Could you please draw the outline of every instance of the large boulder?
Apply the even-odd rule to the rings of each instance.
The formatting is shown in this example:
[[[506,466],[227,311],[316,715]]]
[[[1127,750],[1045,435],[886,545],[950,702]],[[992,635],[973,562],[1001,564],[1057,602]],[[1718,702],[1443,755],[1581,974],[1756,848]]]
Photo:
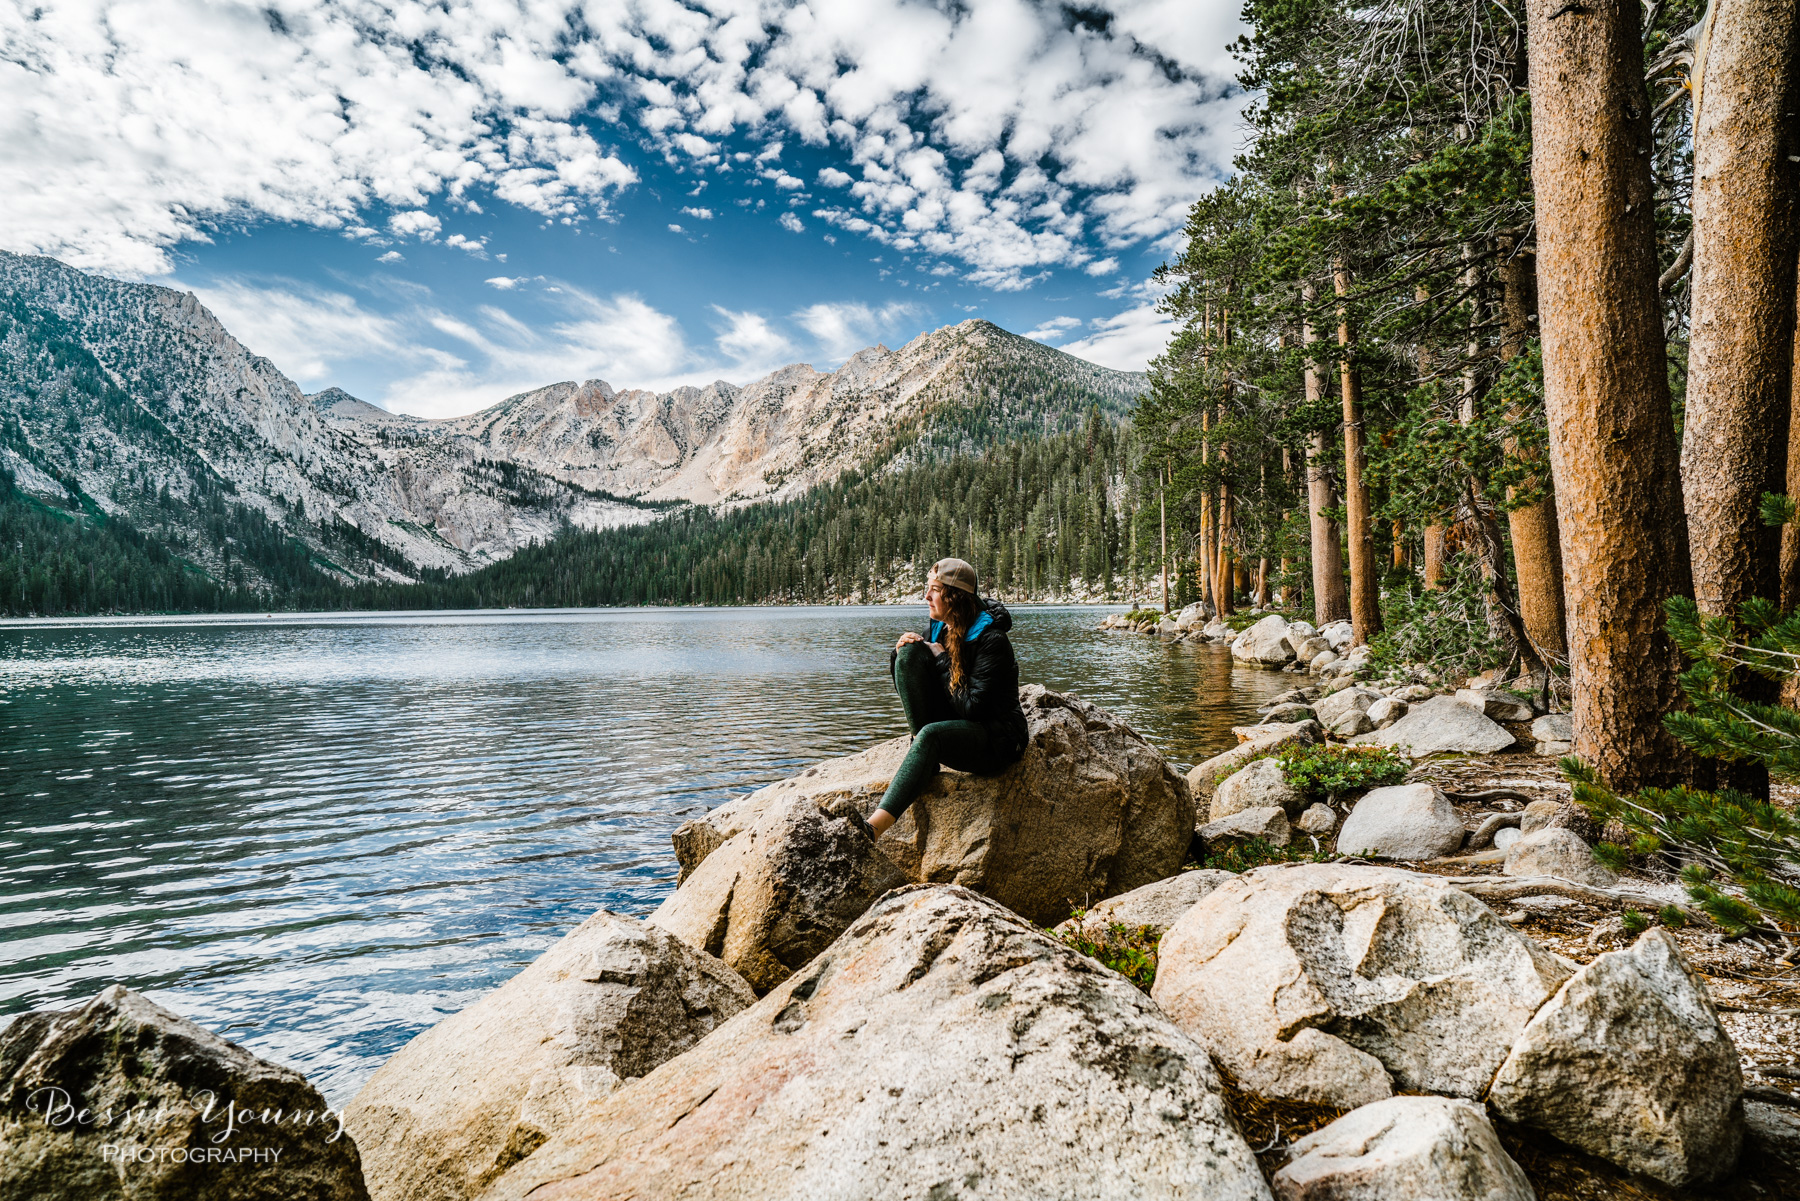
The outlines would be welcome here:
[[[1350,646],[1353,639],[1353,626],[1349,620],[1339,620],[1319,628],[1316,632],[1327,640],[1333,650],[1340,653]]]
[[[1339,854],[1386,860],[1421,861],[1452,854],[1461,848],[1466,831],[1459,813],[1441,790],[1431,783],[1414,783],[1372,789],[1356,803],[1338,835],[1337,847]]]
[[[1561,1141],[1679,1188],[1719,1180],[1734,1167],[1743,1139],[1741,1100],[1743,1084],[1738,1052],[1722,1026],[1704,986],[1690,974],[1671,935],[1652,929],[1626,950],[1603,954],[1576,973],[1530,1022],[1495,1078],[1488,1101],[1501,1117],[1548,1132]]]
[[[694,1048],[612,1095],[497,1182],[487,1199],[725,1196],[740,1199],[1002,1196],[1025,1197],[1266,1199],[1269,1195],[1252,1154],[1228,1117],[1209,1057],[1132,985],[989,900],[957,887],[923,886],[891,892],[809,967]]]
[[[1116,716],[1081,699],[1028,685],[1019,696],[1029,724],[1030,742],[1021,761],[992,778],[944,770],[880,841],[879,847],[910,881],[952,883],[971,887],[1044,926],[1061,921],[1075,905],[1119,894],[1174,874],[1183,863],[1194,829],[1195,801],[1187,784],[1158,751]],[[734,801],[678,831],[677,853],[748,828],[766,807],[785,796],[805,796],[848,803],[866,814],[874,809],[911,743],[903,736],[852,756],[821,762],[800,775]]]
[[[756,1002],[750,985],[718,959],[690,947],[658,927],[602,910],[580,925],[503,986],[416,1037],[382,1065],[345,1110],[347,1130],[356,1138],[374,1201],[460,1201],[477,1196],[497,1177],[628,1079],[644,1076]]]
[[[1590,846],[1571,830],[1559,826],[1536,830],[1509,844],[1503,870],[1505,874],[1517,876],[1551,876],[1603,888],[1617,885],[1617,876],[1595,860]]]
[[[1158,939],[1184,913],[1212,890],[1236,877],[1232,873],[1213,869],[1185,870],[1165,880],[1153,883],[1101,902],[1086,910],[1081,918],[1072,917],[1055,928],[1060,935],[1081,929],[1090,935],[1099,935],[1113,925],[1120,925],[1132,930],[1149,929]]]
[[[1232,645],[1231,652],[1234,659],[1254,666],[1279,667],[1294,660],[1294,649],[1289,640],[1288,622],[1278,614],[1270,613],[1242,631]]]
[[[1291,1144],[1290,1162],[1275,1174],[1273,1185],[1279,1201],[1535,1201],[1535,1193],[1522,1169],[1507,1154],[1484,1110],[1469,1100],[1402,1095],[1363,1106]]]
[[[1354,743],[1397,747],[1416,758],[1443,752],[1490,755],[1514,745],[1515,737],[1481,712],[1448,696],[1435,696],[1415,705],[1392,725],[1351,739]]]
[[[1568,968],[1504,923],[1481,902],[1435,877],[1381,867],[1312,864],[1260,868],[1216,889],[1174,924],[1161,942],[1153,997],[1171,1018],[1210,1050],[1220,1065],[1251,1093],[1352,1107],[1384,1098],[1401,1089],[1479,1098],[1531,1017],[1569,975]]]
[[[908,882],[902,871],[878,848],[873,832],[849,799],[788,795],[771,802],[755,823],[710,854],[649,919],[696,949],[721,958],[761,995],[817,955],[883,893]]]
[[[1250,734],[1247,741],[1190,769],[1185,778],[1198,805],[1208,807],[1220,781],[1226,779],[1249,762],[1271,752],[1292,746],[1316,745],[1324,741],[1324,731],[1317,722],[1309,720],[1297,723],[1243,728]]]
[[[1254,760],[1219,783],[1214,789],[1209,810],[1209,820],[1216,821],[1246,809],[1276,806],[1296,816],[1305,808],[1306,796],[1287,781],[1279,758],[1271,757]]]
[[[263,1060],[117,984],[82,1007],[64,1011],[42,1010],[21,1015],[0,1032],[0,1197],[34,1201],[368,1201],[357,1147],[323,1097],[298,1072]]]

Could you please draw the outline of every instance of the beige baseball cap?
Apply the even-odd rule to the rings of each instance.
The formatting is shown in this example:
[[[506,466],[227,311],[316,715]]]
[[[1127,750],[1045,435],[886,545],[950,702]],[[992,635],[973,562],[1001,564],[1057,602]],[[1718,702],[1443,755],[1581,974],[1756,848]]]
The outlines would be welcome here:
[[[946,585],[958,588],[971,594],[977,594],[977,574],[972,565],[963,560],[955,558],[945,558],[934,564],[930,571],[928,579],[935,579]]]

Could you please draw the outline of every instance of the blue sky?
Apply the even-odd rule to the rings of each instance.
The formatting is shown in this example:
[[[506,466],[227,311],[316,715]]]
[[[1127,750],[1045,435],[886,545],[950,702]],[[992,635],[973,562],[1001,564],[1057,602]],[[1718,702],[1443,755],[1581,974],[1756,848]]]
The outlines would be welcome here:
[[[1167,338],[1147,277],[1175,249],[1185,207],[1227,172],[1245,98],[1233,88],[1226,44],[1239,33],[1234,2],[1173,0],[1057,6],[998,0],[935,4],[888,0],[607,0],[283,0],[252,6],[205,0],[48,0],[30,13],[0,5],[0,245],[113,275],[193,289],[243,341],[311,391],[332,384],[396,410],[447,417],[559,379],[604,378],[619,388],[749,380],[792,361],[830,368],[856,349],[978,316],[1111,366],[1140,370]]]

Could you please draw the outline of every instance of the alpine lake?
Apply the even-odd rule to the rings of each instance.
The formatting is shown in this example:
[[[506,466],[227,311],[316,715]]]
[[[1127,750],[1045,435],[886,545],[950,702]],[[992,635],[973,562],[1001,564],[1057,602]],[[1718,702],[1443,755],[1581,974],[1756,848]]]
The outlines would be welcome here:
[[[115,981],[309,1078],[336,1105],[347,1101],[381,1061],[414,1035],[495,988],[599,907],[645,916],[675,887],[669,835],[683,820],[817,762],[906,732],[887,674],[888,650],[902,631],[925,628],[919,606],[549,610],[0,622],[0,1022],[32,1009],[76,1007]],[[1182,769],[1236,743],[1231,732],[1294,677],[1235,666],[1224,648],[1096,629],[1117,606],[1018,606],[1011,633],[1024,680],[1075,693],[1120,715]]]

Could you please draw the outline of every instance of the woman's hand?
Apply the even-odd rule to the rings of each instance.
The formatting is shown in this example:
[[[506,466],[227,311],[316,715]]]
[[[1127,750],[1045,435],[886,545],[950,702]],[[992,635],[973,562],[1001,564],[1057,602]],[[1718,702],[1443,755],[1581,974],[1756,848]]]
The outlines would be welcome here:
[[[902,634],[896,644],[896,650],[910,643],[924,641],[923,636],[912,630]]]

